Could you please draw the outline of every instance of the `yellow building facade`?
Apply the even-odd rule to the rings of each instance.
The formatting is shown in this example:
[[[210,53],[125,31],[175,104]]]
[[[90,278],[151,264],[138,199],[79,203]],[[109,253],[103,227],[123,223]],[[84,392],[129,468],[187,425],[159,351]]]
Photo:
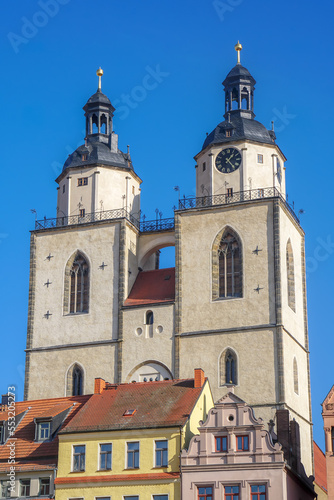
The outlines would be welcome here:
[[[56,481],[56,500],[80,499],[89,500],[101,499],[124,500],[181,500],[180,477],[180,453],[196,432],[200,421],[205,420],[209,409],[214,405],[209,383],[202,377],[202,386],[196,387],[196,381],[167,381],[138,384],[122,384],[112,389],[104,389],[101,394],[93,394],[91,404],[87,404],[78,418],[59,435],[59,450],[58,473]],[[99,414],[99,400],[101,400],[102,415]],[[132,402],[132,407],[128,408],[128,401]],[[92,426],[89,419],[96,422]]]

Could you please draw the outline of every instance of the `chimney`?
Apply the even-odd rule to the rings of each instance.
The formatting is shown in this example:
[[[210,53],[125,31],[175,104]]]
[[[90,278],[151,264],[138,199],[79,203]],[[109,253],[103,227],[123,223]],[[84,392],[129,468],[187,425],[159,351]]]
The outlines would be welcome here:
[[[199,388],[203,386],[204,385],[205,377],[204,371],[200,368],[198,368],[194,370],[194,388]]]
[[[95,394],[101,394],[105,388],[106,387],[106,383],[104,379],[100,378],[95,378],[94,393]]]

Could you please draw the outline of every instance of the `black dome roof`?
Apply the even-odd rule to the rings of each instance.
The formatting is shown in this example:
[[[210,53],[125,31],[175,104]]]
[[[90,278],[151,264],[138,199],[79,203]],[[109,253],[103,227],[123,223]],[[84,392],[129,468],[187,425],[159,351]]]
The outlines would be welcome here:
[[[98,103],[102,103],[111,105],[111,103],[108,97],[104,94],[102,92],[99,88],[95,94],[94,94],[88,99],[87,104]]]
[[[241,139],[247,139],[262,143],[271,144],[275,143],[273,134],[265,128],[266,127],[254,119],[242,117],[238,114],[234,116],[232,111],[229,123],[227,120],[219,123],[216,127],[205,139],[202,150],[210,144],[227,143],[234,142]],[[226,137],[225,130],[229,128],[232,132],[231,137]]]
[[[110,166],[125,168],[133,170],[131,159],[129,155],[119,150],[117,152],[113,152],[108,145],[102,142],[90,142],[86,145],[81,145],[71,154],[70,154],[65,163],[63,168],[63,172],[70,167],[85,167],[89,165],[97,163]],[[87,159],[83,161],[83,155],[87,155]]]

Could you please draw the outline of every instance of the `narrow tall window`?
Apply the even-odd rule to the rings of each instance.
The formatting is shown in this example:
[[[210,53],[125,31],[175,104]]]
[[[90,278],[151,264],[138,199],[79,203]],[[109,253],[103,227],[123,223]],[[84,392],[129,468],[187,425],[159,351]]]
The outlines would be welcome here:
[[[40,481],[40,495],[43,496],[48,496],[50,493],[50,478],[41,478]]]
[[[3,424],[0,424],[0,444],[3,444],[4,432],[4,428]]]
[[[74,261],[70,270],[70,302],[69,313],[88,313],[89,284],[89,267],[87,262],[83,256],[79,252],[74,260]]]
[[[286,255],[287,277],[288,300],[289,307],[295,312],[295,288],[294,265],[294,260],[292,247],[290,238],[287,243],[286,250]]]
[[[152,311],[147,311],[145,315],[146,332],[145,337],[148,338],[152,338],[153,336],[153,328],[154,316]]]
[[[231,349],[226,349],[221,355],[219,359],[219,378],[221,386],[228,385],[237,385],[238,381],[237,358],[236,353]]]
[[[167,440],[158,440],[160,441],[155,441],[155,466],[158,467],[167,467],[168,465],[168,444]]]
[[[1,492],[1,498],[7,498],[11,496],[11,488],[10,483],[6,480],[2,480],[0,481],[1,485],[1,489],[0,494]]]
[[[333,455],[334,453],[334,427],[332,427],[331,430],[331,439],[332,451],[331,449]]]
[[[231,229],[226,229],[222,236],[218,250],[219,260],[219,297],[223,298],[234,297],[242,297],[242,274],[241,249],[241,245],[238,238]]]
[[[217,436],[219,437],[215,437],[215,451],[218,452],[226,452],[227,450],[227,436]]]
[[[80,445],[78,446],[74,446],[73,449],[73,471],[84,471],[85,469],[85,445]]]
[[[127,445],[127,468],[139,468],[139,442],[128,442]]]
[[[100,470],[111,470],[112,466],[112,445],[113,444],[110,443],[106,444],[101,444],[100,447]]]
[[[20,482],[20,496],[25,497],[31,496],[30,495],[30,479],[21,479]]]
[[[77,366],[75,366],[73,370],[73,386],[72,395],[76,396],[78,395],[82,395],[83,393],[83,377],[82,370]]]
[[[293,363],[293,370],[294,388],[294,392],[299,395],[298,375],[298,369],[297,362],[296,358],[294,358]]]

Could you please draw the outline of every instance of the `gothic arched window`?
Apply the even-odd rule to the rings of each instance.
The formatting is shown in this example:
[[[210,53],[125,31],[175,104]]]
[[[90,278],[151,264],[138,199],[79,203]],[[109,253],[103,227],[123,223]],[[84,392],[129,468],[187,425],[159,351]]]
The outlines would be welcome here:
[[[84,371],[82,367],[76,362],[68,369],[66,379],[66,396],[73,396],[82,395],[84,392]]]
[[[89,266],[82,254],[78,253],[77,254],[74,259],[69,272],[69,313],[87,313],[89,306]]]
[[[237,385],[237,358],[236,354],[232,349],[228,348],[221,355],[219,359],[219,374],[220,386],[227,385]]]
[[[82,395],[83,391],[83,377],[82,370],[77,366],[76,366],[73,371],[72,384],[72,395],[74,396],[78,395]]]
[[[292,247],[290,238],[287,243],[286,250],[286,255],[287,277],[287,282],[288,300],[288,304],[291,309],[295,312],[295,287],[294,264],[294,260]]]
[[[298,374],[298,370],[297,361],[295,357],[293,360],[293,372],[294,388],[294,392],[297,394],[299,394]]]
[[[231,229],[227,228],[224,232],[221,239],[218,250],[219,260],[219,297],[227,298],[228,297],[242,297],[242,280],[241,257],[241,246],[238,238]]]

